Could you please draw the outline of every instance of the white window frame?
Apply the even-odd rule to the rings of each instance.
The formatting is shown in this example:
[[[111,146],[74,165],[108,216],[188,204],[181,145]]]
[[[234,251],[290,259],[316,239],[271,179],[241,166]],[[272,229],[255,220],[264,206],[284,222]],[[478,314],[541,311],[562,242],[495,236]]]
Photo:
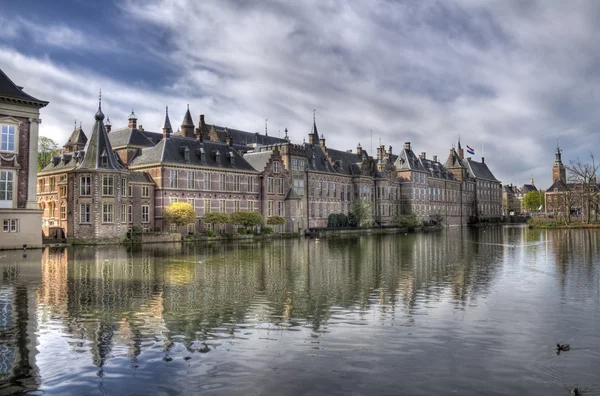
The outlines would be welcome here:
[[[85,224],[91,224],[91,204],[87,203],[83,203],[81,204],[80,205],[80,223]],[[86,212],[83,208],[87,208]],[[83,217],[85,214],[85,220]]]
[[[102,196],[114,196],[114,176],[110,175],[103,175],[102,178]]]
[[[16,172],[9,170],[0,170],[0,208],[12,208],[14,204],[13,202],[15,198],[15,186]]]
[[[102,203],[102,223],[114,223],[114,204],[110,203]],[[111,210],[106,210],[109,209]]]
[[[10,124],[6,123],[2,123],[0,126],[0,151],[5,152],[16,153],[18,146],[18,125]],[[12,136],[12,143],[10,139],[10,138]],[[13,147],[11,149],[11,142]]]

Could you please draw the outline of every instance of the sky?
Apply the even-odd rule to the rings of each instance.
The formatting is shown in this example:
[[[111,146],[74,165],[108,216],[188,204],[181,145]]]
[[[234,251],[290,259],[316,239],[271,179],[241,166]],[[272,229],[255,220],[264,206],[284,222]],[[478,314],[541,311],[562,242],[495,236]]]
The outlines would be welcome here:
[[[51,103],[41,111],[41,135],[50,137],[63,146],[73,129],[75,118],[89,135],[101,88],[103,110],[115,128],[125,126],[132,108],[145,129],[160,132],[167,105],[173,126],[180,125],[188,103],[195,123],[203,113],[207,123],[255,132],[264,132],[267,118],[269,135],[283,135],[286,127],[293,143],[301,143],[311,130],[314,109],[319,130],[329,147],[345,150],[361,145],[372,155],[380,142],[398,152],[405,142],[411,142],[414,151],[445,160],[460,136],[461,143],[475,149],[474,160],[483,157],[495,176],[505,184],[527,184],[533,176],[537,187],[549,188],[557,141],[563,151],[563,162],[578,159],[589,161],[590,153],[600,155],[597,148],[600,123],[600,54],[595,43],[600,34],[600,1],[531,0],[379,1],[286,1],[196,0],[93,2],[80,0],[2,2],[0,45],[0,68],[28,93]]]

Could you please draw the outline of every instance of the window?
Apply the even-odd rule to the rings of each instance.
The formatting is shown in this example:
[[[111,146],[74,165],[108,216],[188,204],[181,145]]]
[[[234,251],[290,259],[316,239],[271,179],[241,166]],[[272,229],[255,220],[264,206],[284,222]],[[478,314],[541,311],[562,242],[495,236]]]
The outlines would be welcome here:
[[[235,200],[234,203],[234,212],[239,212],[240,210],[240,202],[239,200]]]
[[[220,200],[219,203],[219,211],[223,213],[227,212],[226,211],[226,201],[224,200]]]
[[[149,223],[149,205],[142,205],[141,208],[141,219],[142,223]]]
[[[204,201],[204,213],[206,214],[211,212],[211,207],[212,203],[210,198],[205,198]]]
[[[319,196],[322,196],[323,194],[323,187],[322,182],[318,182],[318,186]]]
[[[19,232],[19,219],[4,219],[3,222],[3,232],[9,232],[14,233]]]
[[[194,189],[195,187],[195,173],[192,171],[188,171],[187,176],[187,188],[190,189]]]
[[[254,177],[252,176],[248,176],[248,184],[247,191],[250,192],[254,192]]]
[[[81,179],[80,191],[80,195],[84,196],[88,196],[91,195],[91,176],[82,176]]]
[[[188,224],[187,225],[187,231],[188,235],[191,235],[195,233],[195,223],[190,223]]]
[[[225,175],[226,174],[219,174],[219,189],[222,190],[226,190]]]
[[[312,203],[311,206],[311,217],[314,218],[315,216],[315,208],[316,204],[314,203]]]
[[[329,187],[329,183],[325,183],[325,193],[326,197],[329,197],[330,192]]]
[[[337,185],[334,183],[332,183],[332,190],[333,198],[336,198],[337,194]]]
[[[305,162],[306,161],[298,159],[300,160],[297,160],[297,170],[300,171],[304,171],[305,169]]]
[[[114,194],[114,177],[112,176],[103,175],[102,180],[102,195],[105,196],[113,196]]]
[[[127,221],[127,206],[126,204],[122,204],[121,215],[121,223],[126,223]]]
[[[89,204],[81,204],[80,207],[80,222],[83,223],[91,223],[91,205]]]
[[[268,203],[268,217],[272,217],[273,216],[274,202],[275,201],[269,200]]]
[[[170,170],[169,172],[169,176],[170,184],[169,183],[170,188],[177,188],[177,170]]]
[[[133,185],[130,183],[128,186],[128,195],[129,197],[133,197],[134,193],[132,192],[134,192]]]
[[[107,203],[103,203],[102,208],[102,222],[105,223],[111,223],[115,220],[113,220],[114,210],[114,205],[112,204]]]
[[[273,173],[279,173],[279,165],[280,165],[278,161],[274,161],[273,164]]]
[[[298,169],[297,166],[297,160],[295,159],[291,159],[291,168],[292,170],[296,170]]]
[[[234,182],[233,191],[238,192],[242,191],[241,190],[240,188],[241,182],[241,176],[239,175],[234,175],[233,178],[234,178]]]
[[[64,197],[66,196],[67,188],[66,186],[60,186],[59,189],[59,195],[60,197]]]
[[[12,125],[1,125],[0,151],[4,151],[15,152],[15,134],[16,128]]]
[[[122,192],[123,197],[127,197],[127,180],[126,178],[122,178],[121,192]]]
[[[298,195],[303,196],[304,194],[304,180],[302,179],[294,179],[293,182],[294,189],[295,191]]]
[[[42,178],[38,180],[38,193],[43,193],[45,188],[45,183],[44,178]]]
[[[62,220],[66,220],[67,216],[66,204],[63,203],[60,208],[60,219]]]
[[[143,198],[147,198],[150,197],[149,190],[150,192],[150,186],[146,185],[142,185],[142,196]]]
[[[255,201],[249,201],[249,203],[248,210],[250,211],[254,211],[255,209]]]
[[[54,218],[55,216],[55,202],[52,201],[48,203],[48,209],[49,207],[48,213],[48,217],[50,218]]]
[[[278,203],[278,216],[283,217],[285,216],[285,208],[284,204],[286,204],[282,201],[281,201],[279,202]]]
[[[49,191],[54,193],[56,185],[55,181],[55,177],[50,177],[49,180]]]
[[[210,190],[211,188],[211,174],[209,173],[205,173],[204,176],[204,189],[206,190]]]
[[[322,204],[319,204],[319,216],[320,218],[323,217],[323,208]]]
[[[281,177],[279,180],[278,178],[278,194],[284,194],[284,181]]]
[[[271,177],[269,177],[268,180],[268,187],[267,191],[269,194],[273,194],[274,190],[274,179]]]
[[[13,206],[12,202],[13,198],[14,184],[14,171],[6,171],[2,170],[0,173],[0,208],[9,208]]]
[[[170,232],[176,232],[177,230],[177,225],[175,224],[170,224]]]
[[[133,223],[133,205],[131,204],[128,205],[127,217],[128,223]],[[142,212],[143,214],[143,210],[142,208]]]

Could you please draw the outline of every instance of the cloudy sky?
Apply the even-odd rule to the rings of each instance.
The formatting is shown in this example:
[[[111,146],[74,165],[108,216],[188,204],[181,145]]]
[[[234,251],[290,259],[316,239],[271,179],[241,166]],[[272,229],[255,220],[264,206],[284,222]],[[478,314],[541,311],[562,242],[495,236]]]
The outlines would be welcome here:
[[[0,18],[0,67],[30,94],[51,102],[42,112],[42,134],[64,144],[77,118],[89,134],[97,104],[98,91],[102,88],[104,113],[110,117],[114,128],[125,125],[132,108],[146,130],[160,131],[167,104],[173,125],[179,125],[188,103],[196,123],[201,112],[210,123],[251,131],[264,131],[266,118],[270,135],[288,127],[292,141],[300,143],[311,129],[313,108],[317,115],[317,125],[331,147],[350,150],[360,143],[368,150],[382,142],[398,151],[405,141],[411,141],[415,151],[446,158],[457,138],[476,149],[476,158],[485,157],[495,175],[505,183],[524,184],[533,176],[538,186],[549,187],[557,138],[564,151],[563,159],[588,158],[590,150],[600,156],[597,144],[600,124],[600,52],[596,43],[600,30],[600,1],[417,1],[196,1],[192,0],[103,2],[77,1],[3,2]]]

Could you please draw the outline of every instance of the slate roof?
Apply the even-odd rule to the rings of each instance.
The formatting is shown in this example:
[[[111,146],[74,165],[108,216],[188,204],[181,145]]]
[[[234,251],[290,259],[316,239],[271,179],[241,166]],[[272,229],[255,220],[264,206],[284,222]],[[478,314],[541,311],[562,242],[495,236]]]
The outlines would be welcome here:
[[[125,127],[117,130],[111,131],[108,135],[111,144],[114,148],[130,146],[135,147],[152,147],[162,138],[162,134],[151,132],[141,131],[138,129]]]
[[[133,183],[142,183],[155,184],[154,180],[153,179],[149,173],[145,172],[138,172],[134,171],[130,173],[129,177],[129,181]]]
[[[317,125],[316,127],[316,122],[317,121],[313,120],[313,125],[310,134],[315,136],[313,137],[314,141],[314,142],[318,142],[320,138],[318,132]]]
[[[463,159],[463,162],[469,171],[470,175],[474,177],[498,182],[498,181],[489,169],[485,163],[475,161],[470,158]]]
[[[524,184],[522,187],[520,192],[523,194],[527,194],[529,192],[534,191],[538,191],[536,187],[534,185],[528,184]]]
[[[414,170],[428,172],[430,171],[424,166],[419,157],[417,157],[411,149],[403,148],[396,160],[394,164],[397,170]]]
[[[40,100],[24,92],[22,87],[17,86],[0,68],[0,100],[5,101],[18,102],[22,104],[31,105],[35,106],[39,108],[46,106],[49,102]]]
[[[243,157],[254,169],[261,172],[264,171],[266,166],[270,160],[274,151],[268,151],[252,152],[244,154]]]
[[[351,165],[361,163],[361,156],[354,152],[349,152],[327,148],[327,153],[333,162],[333,166],[336,171],[341,174],[351,175],[355,175],[356,169]]]
[[[546,191],[547,192],[554,192],[554,191],[556,188],[558,192],[565,192],[569,190],[568,186],[561,180],[559,179],[549,187]]]
[[[49,172],[63,171],[67,171],[72,170],[76,167],[76,161],[73,157],[77,154],[78,155],[82,155],[83,151],[79,151],[75,153],[65,153],[60,156],[53,157],[48,165],[38,172],[38,176]]]
[[[125,170],[117,156],[113,150],[103,123],[104,115],[101,110],[100,105],[97,112],[95,115],[95,122],[91,136],[86,145],[83,159],[76,169],[87,170],[110,170],[121,171]],[[106,165],[103,165],[103,158],[106,158]]]
[[[194,124],[192,120],[191,114],[189,110],[189,104],[186,112],[187,113],[185,113],[183,121],[181,125],[183,127],[185,126],[189,126],[194,127]]]
[[[226,128],[221,126],[213,125],[220,142],[225,142],[227,137],[227,132],[232,137],[234,146],[246,147],[252,144],[261,146],[278,144],[279,143],[287,143],[287,141],[283,138],[256,133],[243,131],[229,128],[225,130]]]
[[[189,138],[181,136],[172,136],[169,138],[160,140],[156,146],[142,149],[142,153],[131,162],[130,166],[136,166],[159,163],[172,163],[185,165],[187,164],[201,166],[206,166],[227,169],[236,169],[241,170],[254,171],[253,167],[235,150],[223,143],[206,141],[200,142],[193,138]],[[189,160],[185,160],[185,152],[188,151]]]
[[[440,179],[451,180],[456,180],[453,174],[450,172],[439,162],[427,159],[420,159],[421,163],[424,168],[428,169],[431,177]]]
[[[74,129],[67,142],[63,147],[66,148],[70,148],[73,152],[79,148],[84,148],[88,140],[87,136],[86,136],[81,127]]]
[[[309,170],[313,171],[334,173],[338,173],[334,168],[323,151],[320,146],[311,144],[305,143],[305,145],[307,156],[307,166]]]

